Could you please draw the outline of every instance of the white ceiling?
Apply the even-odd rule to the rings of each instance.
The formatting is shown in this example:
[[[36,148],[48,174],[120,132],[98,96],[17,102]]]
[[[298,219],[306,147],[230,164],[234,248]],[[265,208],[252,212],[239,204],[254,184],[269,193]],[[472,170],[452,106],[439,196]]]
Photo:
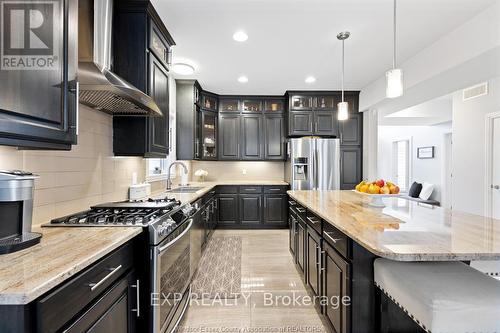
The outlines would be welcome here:
[[[174,62],[190,62],[196,67],[196,73],[185,78],[197,78],[204,88],[222,94],[283,94],[285,90],[302,89],[340,89],[340,78],[341,44],[336,38],[336,33],[347,29],[353,34],[346,42],[346,89],[359,89],[383,75],[392,64],[392,0],[151,0],[177,43],[174,52]],[[497,0],[400,0],[398,4],[399,62],[407,59],[495,2]],[[232,34],[239,29],[246,31],[250,39],[243,43],[234,42]],[[305,84],[304,79],[310,75],[318,79],[314,84]],[[238,83],[237,78],[242,75],[248,76],[249,82],[245,84]]]

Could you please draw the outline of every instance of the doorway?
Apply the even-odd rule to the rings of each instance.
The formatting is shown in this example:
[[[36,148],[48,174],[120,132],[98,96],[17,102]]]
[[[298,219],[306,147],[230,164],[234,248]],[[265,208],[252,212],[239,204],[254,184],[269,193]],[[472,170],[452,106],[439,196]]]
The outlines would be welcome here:
[[[486,174],[485,189],[486,215],[500,220],[500,111],[486,116]]]

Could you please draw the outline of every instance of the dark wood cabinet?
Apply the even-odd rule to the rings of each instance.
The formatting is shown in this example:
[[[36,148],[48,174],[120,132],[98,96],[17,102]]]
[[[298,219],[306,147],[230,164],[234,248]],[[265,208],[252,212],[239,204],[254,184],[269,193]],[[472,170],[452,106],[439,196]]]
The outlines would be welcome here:
[[[341,146],[340,153],[340,167],[341,175],[340,186],[341,190],[352,190],[362,179],[362,155],[361,148],[357,146]]]
[[[338,137],[339,133],[338,132],[339,121],[337,119],[337,111],[314,111],[313,121],[314,135]]]
[[[322,294],[328,299],[337,299],[341,300],[345,297],[350,297],[350,264],[343,258],[328,244],[324,241],[323,272],[323,279]],[[349,315],[350,306],[346,306],[339,301],[340,306],[336,307],[329,304],[323,306],[323,312],[327,321],[335,333],[345,333],[350,332],[350,313]]]
[[[320,296],[320,262],[321,242],[320,237],[314,229],[308,226],[306,232],[306,282],[309,287],[316,296]]]
[[[313,115],[312,111],[302,112],[290,111],[288,115],[289,119],[289,133],[288,131],[289,136],[296,136],[313,135]]]
[[[288,217],[289,237],[289,248],[295,263],[296,257],[296,240],[297,226],[296,228],[297,221],[296,217],[293,213],[293,212],[289,210]]]
[[[201,94],[201,103],[200,107],[205,110],[216,112],[218,109],[218,96],[209,92],[202,91]]]
[[[219,116],[219,160],[238,160],[240,156],[240,115],[236,114],[224,114],[220,113]]]
[[[238,204],[238,195],[234,194],[218,194],[218,224],[222,226],[227,225],[235,225],[239,223]]]
[[[130,83],[153,98],[162,112],[162,116],[156,117],[117,116],[113,118],[113,149],[116,156],[136,156],[160,158],[166,157],[169,152],[169,88],[168,61],[171,47],[175,43],[150,2],[121,1],[116,5],[113,23],[113,43],[114,53],[113,70]]]
[[[166,156],[169,152],[169,78],[167,70],[161,62],[153,56],[150,55],[150,61],[149,94],[155,101],[162,112],[164,116],[156,117],[148,117],[149,131],[149,139],[146,147],[145,156]]]
[[[258,98],[254,96],[247,98],[244,96],[220,96],[219,115],[219,124],[218,128],[219,136],[219,160],[285,160],[285,140],[284,99],[276,97],[264,97]]]
[[[307,235],[307,228],[305,223],[298,217],[296,227],[297,227],[296,232],[296,263],[303,277],[305,277],[305,258],[306,252],[305,254],[306,245],[305,243]]]
[[[176,149],[177,159],[182,160],[217,160],[219,147],[218,140],[218,113],[200,106],[206,98],[210,97],[210,101],[207,105],[217,104],[216,95],[207,92],[203,92],[201,87],[196,80],[176,80]]]
[[[341,146],[360,146],[362,145],[363,117],[362,113],[349,114],[349,119],[339,122],[339,130],[341,142]]]
[[[283,115],[279,114],[266,114],[264,117],[264,160],[284,160],[286,156],[285,147],[285,120]]]
[[[106,333],[110,332],[125,333],[131,333],[136,332],[136,321],[137,301],[135,288],[137,287],[135,272],[131,271],[117,282],[86,311],[64,330],[69,333],[76,332]]]
[[[78,131],[78,101],[76,80],[78,61],[78,3],[70,0],[62,0],[41,4],[51,6],[55,15],[53,21],[53,29],[54,47],[49,54],[44,53],[41,59],[31,53],[29,60],[41,60],[37,64],[47,63],[47,67],[43,66],[39,70],[20,64],[19,59],[24,59],[29,62],[25,57],[15,55],[12,64],[16,63],[16,67],[11,67],[8,57],[2,58],[4,62],[0,71],[0,145],[6,145],[29,148],[42,149],[70,150],[72,144],[76,144]],[[6,52],[9,45],[6,39],[2,50]],[[11,40],[12,45],[24,41],[16,40]],[[25,35],[17,34],[20,39]],[[8,14],[6,10],[4,14],[6,18]]]
[[[262,219],[262,195],[258,194],[239,194],[239,202],[240,222],[242,225],[249,224],[260,224]]]
[[[269,225],[286,226],[287,220],[287,196],[284,194],[264,194],[263,198],[264,206],[264,214],[263,223]]]
[[[240,158],[242,160],[259,160],[263,159],[263,139],[264,139],[262,127],[262,115],[242,115],[240,119],[241,119],[241,138],[240,143],[241,147]]]

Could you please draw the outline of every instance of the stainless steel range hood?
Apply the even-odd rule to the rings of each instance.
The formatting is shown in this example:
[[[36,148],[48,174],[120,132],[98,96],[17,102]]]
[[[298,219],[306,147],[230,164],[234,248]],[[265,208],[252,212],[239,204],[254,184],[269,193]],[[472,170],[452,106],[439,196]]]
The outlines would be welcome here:
[[[113,4],[111,0],[79,0],[79,27],[78,44],[79,62],[78,66],[79,98],[80,102],[93,108],[114,115],[136,115],[161,116],[162,112],[152,98],[136,88],[132,85],[109,70],[111,62],[111,40]]]

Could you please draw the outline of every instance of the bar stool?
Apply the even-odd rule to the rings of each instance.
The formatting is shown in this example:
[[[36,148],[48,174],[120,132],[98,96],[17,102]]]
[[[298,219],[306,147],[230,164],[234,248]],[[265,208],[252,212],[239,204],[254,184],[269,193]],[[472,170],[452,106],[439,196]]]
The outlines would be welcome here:
[[[374,278],[376,286],[396,304],[425,331],[431,333],[491,333],[500,332],[500,282],[460,262],[400,262],[379,258],[374,261]]]

